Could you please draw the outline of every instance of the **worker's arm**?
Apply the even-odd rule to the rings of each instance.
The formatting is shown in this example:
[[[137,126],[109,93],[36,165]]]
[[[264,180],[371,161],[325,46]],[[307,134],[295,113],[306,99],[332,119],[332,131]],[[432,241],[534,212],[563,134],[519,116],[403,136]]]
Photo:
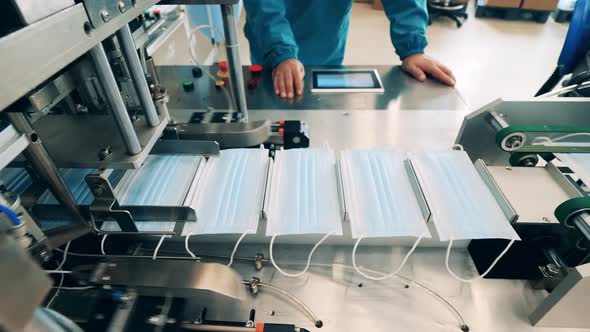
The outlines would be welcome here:
[[[436,61],[424,55],[424,50],[427,46],[426,31],[428,20],[428,14],[426,6],[426,0],[382,0],[383,5],[385,12],[391,23],[390,28],[390,37],[398,55],[403,62],[402,68],[418,80],[423,81],[426,79],[426,74],[430,75],[446,84],[451,85],[455,85],[455,78],[450,70]]]
[[[244,0],[244,5],[246,9],[247,23],[253,32],[249,38],[255,38],[257,47],[263,50],[263,65],[273,67],[273,77],[275,93],[284,98],[292,98],[295,93],[301,94],[303,90],[303,77],[304,73],[303,66],[297,59],[298,55],[298,47],[290,24],[286,17],[286,12],[284,0]]]

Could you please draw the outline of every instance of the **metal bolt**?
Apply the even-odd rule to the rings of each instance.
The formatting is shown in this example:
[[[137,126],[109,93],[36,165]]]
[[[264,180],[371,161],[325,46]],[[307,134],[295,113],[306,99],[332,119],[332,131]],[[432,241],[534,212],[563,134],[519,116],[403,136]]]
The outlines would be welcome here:
[[[506,147],[510,148],[508,149],[516,148],[520,147],[522,143],[522,138],[519,136],[512,136],[514,137],[510,137],[506,142]]]
[[[101,10],[100,14],[102,19],[105,23],[109,22],[111,18],[109,12],[105,10]]]
[[[107,281],[111,280],[111,277],[108,275],[103,276],[102,279],[101,277],[102,281]]]
[[[105,318],[104,315],[100,314],[96,314],[95,317],[96,320],[103,320]]]
[[[103,186],[97,185],[92,188],[92,192],[94,196],[101,196],[104,192]]]
[[[254,277],[250,280],[249,287],[250,292],[252,295],[256,295],[258,293],[259,289],[259,285],[260,279],[256,277]]]
[[[505,169],[511,171],[512,169],[513,168],[508,166],[506,167],[505,168]]]
[[[251,328],[255,327],[255,323],[251,320],[250,320],[246,322],[245,327]]]
[[[263,268],[264,264],[263,259],[264,261],[264,254],[262,253],[257,253],[255,257],[255,267],[257,271],[259,271]]]
[[[99,149],[98,156],[99,160],[104,160],[112,154],[112,148],[109,146]]]
[[[88,113],[88,111],[89,111],[87,107],[81,104],[76,104],[75,107],[76,111],[80,113]]]
[[[545,222],[550,222],[550,219],[546,217],[544,217],[541,219]]]
[[[127,9],[124,2],[123,1],[119,1],[118,4],[118,8],[121,13],[124,13]]]

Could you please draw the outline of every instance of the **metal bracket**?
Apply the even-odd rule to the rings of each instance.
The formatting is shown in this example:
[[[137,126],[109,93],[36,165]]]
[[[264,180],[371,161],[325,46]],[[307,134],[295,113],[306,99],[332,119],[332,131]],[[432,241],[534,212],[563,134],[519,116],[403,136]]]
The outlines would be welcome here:
[[[96,28],[103,26],[114,18],[124,13],[129,9],[134,7],[132,0],[83,0],[84,6],[92,25]]]
[[[114,218],[123,232],[139,232],[129,211],[121,209],[119,204],[115,197],[111,183],[101,174],[90,174],[85,177],[85,180],[92,192],[95,198],[94,203],[88,208],[92,217],[94,213],[100,216],[106,216]]]

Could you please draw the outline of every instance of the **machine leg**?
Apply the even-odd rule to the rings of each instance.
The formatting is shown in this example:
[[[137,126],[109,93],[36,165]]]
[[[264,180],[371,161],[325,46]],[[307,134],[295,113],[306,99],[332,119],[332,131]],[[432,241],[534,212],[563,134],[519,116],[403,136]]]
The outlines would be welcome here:
[[[230,79],[231,84],[230,86],[235,106],[239,115],[240,121],[245,122],[248,120],[246,99],[244,87],[241,63],[239,53],[236,20],[233,5],[221,5],[223,23]]]
[[[95,65],[98,78],[102,85],[106,95],[106,99],[109,104],[111,110],[120,133],[129,154],[134,155],[139,153],[142,149],[130,118],[128,114],[122,97],[115,78],[110,66],[106,53],[101,43],[100,43],[90,50],[91,55]]]
[[[129,26],[125,25],[118,31],[116,33],[117,38],[130,71],[131,76],[146,118],[148,125],[155,128],[160,122],[156,109],[152,100],[149,88],[137,52]]]

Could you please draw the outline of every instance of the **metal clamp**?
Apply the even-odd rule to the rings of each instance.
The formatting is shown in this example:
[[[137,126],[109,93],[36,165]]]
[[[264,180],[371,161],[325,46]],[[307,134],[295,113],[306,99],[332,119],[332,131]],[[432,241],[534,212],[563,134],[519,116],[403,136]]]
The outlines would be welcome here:
[[[119,203],[116,199],[110,182],[100,174],[90,174],[85,177],[85,180],[92,192],[95,198],[94,202],[89,208],[91,219],[95,229],[97,230],[94,224],[94,213],[99,215],[113,217],[123,232],[139,232],[129,211],[120,209]]]

